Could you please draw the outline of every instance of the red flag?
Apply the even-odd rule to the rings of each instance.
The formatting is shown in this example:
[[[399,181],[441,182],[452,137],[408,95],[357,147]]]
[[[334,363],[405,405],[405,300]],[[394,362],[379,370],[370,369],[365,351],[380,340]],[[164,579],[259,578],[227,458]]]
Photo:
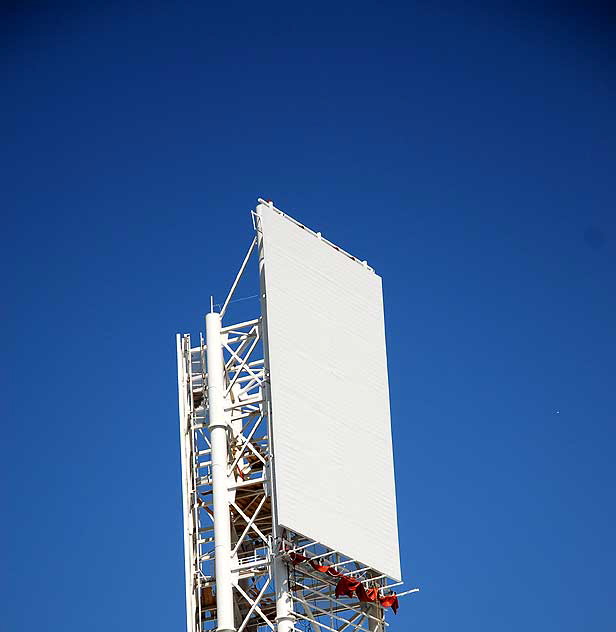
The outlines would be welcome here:
[[[357,589],[357,595],[360,601],[365,602],[375,602],[378,597],[378,587],[366,589],[361,584]]]
[[[319,565],[315,562],[314,561],[310,561],[311,566],[317,571],[319,572],[326,573],[330,570],[330,566],[326,565]]]
[[[337,598],[343,595],[345,596],[352,597],[357,589],[361,584],[359,581],[351,577],[341,576],[336,586],[335,595]]]
[[[397,595],[395,593],[382,597],[378,600],[383,607],[391,607],[394,613],[397,614],[399,604]]]

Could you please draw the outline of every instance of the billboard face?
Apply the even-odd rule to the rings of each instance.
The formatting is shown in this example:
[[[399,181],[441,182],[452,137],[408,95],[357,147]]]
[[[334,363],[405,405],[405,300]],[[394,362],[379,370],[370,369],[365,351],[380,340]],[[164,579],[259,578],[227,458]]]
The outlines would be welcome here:
[[[267,331],[267,356],[270,373],[275,480],[279,523],[398,580],[400,571],[381,279],[374,272],[267,205],[257,207],[261,218],[263,269]]]

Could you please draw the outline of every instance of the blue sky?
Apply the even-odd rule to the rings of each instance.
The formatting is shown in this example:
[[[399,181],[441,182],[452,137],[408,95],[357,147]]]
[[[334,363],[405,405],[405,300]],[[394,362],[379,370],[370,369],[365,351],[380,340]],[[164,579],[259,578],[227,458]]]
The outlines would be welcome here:
[[[95,3],[34,4],[5,12],[1,28],[2,106],[2,203],[4,455],[2,462],[4,555],[0,628],[10,631],[182,630],[184,603],[174,333],[199,331],[211,294],[223,298],[252,236],[249,212],[260,195],[375,267],[384,282],[403,570],[409,585],[423,590],[404,600],[392,630],[534,630],[566,632],[614,627],[614,532],[616,185],[616,85],[613,18],[609,13],[575,4],[485,8],[479,3],[243,4]]]

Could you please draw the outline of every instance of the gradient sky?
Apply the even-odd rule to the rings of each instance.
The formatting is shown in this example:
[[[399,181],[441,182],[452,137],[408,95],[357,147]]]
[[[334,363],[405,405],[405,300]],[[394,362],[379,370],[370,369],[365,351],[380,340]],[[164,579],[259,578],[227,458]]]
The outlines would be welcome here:
[[[613,15],[573,3],[485,7],[479,3],[232,3],[95,3],[25,3],[4,13],[0,28],[1,183],[3,298],[3,541],[1,629],[10,632],[180,631],[184,625],[180,481],[174,334],[200,331],[210,295],[223,299],[252,236],[249,211],[260,195],[374,267],[384,282],[402,558],[407,587],[421,586],[421,592],[404,599],[390,629],[438,632],[607,630],[615,627],[614,465],[616,402],[616,60]],[[247,300],[240,309],[256,315],[257,303]]]

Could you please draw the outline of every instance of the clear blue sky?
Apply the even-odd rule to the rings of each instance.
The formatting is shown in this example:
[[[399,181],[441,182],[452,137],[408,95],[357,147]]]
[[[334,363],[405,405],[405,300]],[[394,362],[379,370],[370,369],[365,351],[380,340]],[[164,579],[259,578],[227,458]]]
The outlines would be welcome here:
[[[384,278],[404,578],[423,592],[405,599],[392,630],[569,632],[615,628],[614,464],[616,403],[616,57],[612,15],[577,4],[482,8],[479,3],[241,3],[96,3],[30,4],[3,12],[0,29],[2,92],[0,121],[3,300],[3,544],[1,629],[10,632],[180,631],[184,625],[183,578],[174,333],[199,330],[211,293],[222,299],[251,238],[250,210],[259,194],[371,264]]]

